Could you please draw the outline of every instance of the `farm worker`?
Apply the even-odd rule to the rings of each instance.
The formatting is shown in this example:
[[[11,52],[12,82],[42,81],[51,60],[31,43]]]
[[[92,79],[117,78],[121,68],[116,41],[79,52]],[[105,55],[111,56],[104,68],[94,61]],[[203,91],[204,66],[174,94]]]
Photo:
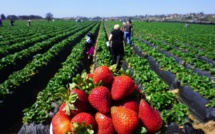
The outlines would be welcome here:
[[[123,22],[122,25],[122,30],[121,28],[122,32],[124,32],[124,25],[127,23]]]
[[[10,20],[11,26],[15,26],[14,25],[15,20],[12,19]]]
[[[117,69],[120,69],[120,62],[123,58],[124,53],[123,38],[123,33],[121,29],[120,30],[120,26],[121,25],[118,24],[114,25],[114,28],[109,37],[109,43],[111,40],[110,46],[112,50],[113,56],[113,60],[114,64],[118,65],[117,66]]]
[[[124,38],[127,44],[130,45],[131,45],[131,36],[133,33],[133,28],[131,22],[131,20],[127,20],[127,21],[123,28],[124,30]]]
[[[188,28],[189,26],[189,25],[186,21],[185,28]]]
[[[2,19],[0,17],[0,27],[2,27]]]
[[[85,47],[85,51],[88,56],[88,58],[91,62],[92,58],[92,57],[94,53],[94,45],[95,41],[94,37],[92,33],[88,32],[86,36]]]
[[[29,18],[28,22],[28,26],[29,28],[31,24],[31,20]]]

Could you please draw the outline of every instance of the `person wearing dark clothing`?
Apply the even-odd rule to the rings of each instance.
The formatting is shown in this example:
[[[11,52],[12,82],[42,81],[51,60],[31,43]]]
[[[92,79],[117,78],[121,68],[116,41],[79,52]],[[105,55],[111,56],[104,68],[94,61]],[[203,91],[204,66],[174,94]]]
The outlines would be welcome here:
[[[2,24],[2,19],[0,17],[0,27],[4,26]]]
[[[91,60],[92,60],[92,57],[94,53],[94,45],[95,41],[94,37],[92,33],[88,32],[86,36],[85,47],[85,51],[88,56],[88,59]]]
[[[131,37],[133,30],[132,25],[130,20],[129,20],[125,23],[127,24],[124,24],[123,28],[124,32],[124,36],[125,42],[129,45],[131,45]]]
[[[10,20],[11,26],[14,26],[14,22],[16,22],[12,19]]]
[[[123,58],[124,54],[123,36],[123,33],[118,24],[117,24],[113,26],[115,27],[114,28],[109,37],[109,41],[111,41],[111,46],[110,46],[112,49],[113,57],[113,61],[115,65],[116,63],[118,70],[120,67],[120,62]]]

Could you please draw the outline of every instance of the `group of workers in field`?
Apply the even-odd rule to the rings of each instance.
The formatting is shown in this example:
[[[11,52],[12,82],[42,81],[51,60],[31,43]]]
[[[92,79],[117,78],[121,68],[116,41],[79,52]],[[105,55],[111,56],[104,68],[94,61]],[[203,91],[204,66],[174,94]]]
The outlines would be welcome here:
[[[10,19],[10,24],[11,26],[15,26],[15,19]],[[27,26],[30,27],[31,26],[31,22],[30,18],[27,22]],[[0,27],[4,26],[3,25],[3,22],[1,17],[0,19]]]
[[[122,58],[123,60],[124,52],[124,44],[127,45],[132,45],[131,38],[131,37],[133,34],[133,29],[132,25],[131,20],[127,20],[127,22],[124,22],[122,27],[121,29],[119,24],[114,25],[113,29],[110,34],[108,38],[108,44],[111,44],[107,47],[109,47],[113,57],[113,64],[115,64],[117,65],[117,69],[120,69]],[[95,40],[92,34],[92,33],[89,32],[86,36],[85,49],[87,50],[85,50],[89,60],[92,61],[93,53],[94,55],[94,50]]]

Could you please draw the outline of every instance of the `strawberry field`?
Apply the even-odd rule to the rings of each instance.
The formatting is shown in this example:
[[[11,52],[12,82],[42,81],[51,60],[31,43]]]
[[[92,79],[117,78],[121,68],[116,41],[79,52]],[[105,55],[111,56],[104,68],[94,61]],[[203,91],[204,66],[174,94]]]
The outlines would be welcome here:
[[[120,24],[122,27],[122,22],[116,21],[86,21],[79,23],[72,21],[57,21],[53,22],[39,21],[33,21],[31,27],[27,27],[25,21],[17,21],[14,27],[9,26],[0,27],[0,117],[3,120],[0,125],[0,133],[50,133],[60,131],[74,131],[71,133],[78,133],[77,126],[82,125],[79,133],[84,133],[82,128],[88,128],[86,133],[138,133],[159,133],[163,134],[170,133],[198,133],[202,134],[211,132],[215,132],[214,124],[215,116],[215,37],[215,27],[210,25],[190,24],[189,28],[185,28],[184,24],[180,23],[167,23],[155,22],[149,23],[136,21],[132,22],[134,32],[131,46],[125,46],[125,54],[121,65],[121,69],[118,71],[112,63],[112,55],[109,48],[105,44],[112,29],[115,24]],[[88,61],[84,51],[85,35],[90,31],[96,37],[95,51],[92,62]],[[92,118],[89,124],[85,118],[84,123],[77,124],[77,119],[73,119],[80,113],[85,113],[81,116]],[[108,71],[104,74],[100,74],[95,71],[102,66],[106,66]],[[76,88],[85,93],[85,101],[78,105],[81,98]],[[131,110],[125,106],[127,102],[132,102],[133,109]],[[125,81],[117,83],[118,79],[126,79]],[[122,114],[126,118],[122,121]],[[102,118],[106,118],[105,122]]]

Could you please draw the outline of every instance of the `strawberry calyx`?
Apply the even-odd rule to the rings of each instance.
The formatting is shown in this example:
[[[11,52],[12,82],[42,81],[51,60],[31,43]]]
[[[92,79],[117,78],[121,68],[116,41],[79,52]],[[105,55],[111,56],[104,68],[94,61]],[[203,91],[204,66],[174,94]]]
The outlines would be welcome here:
[[[113,73],[117,73],[118,72],[117,68],[117,64],[114,64],[108,67]]]
[[[81,123],[77,122],[73,122],[72,124],[73,128],[72,126],[72,132],[74,132],[76,134],[94,134],[94,130],[92,130],[92,125],[91,124],[87,125],[86,126],[86,122],[85,121]]]
[[[77,110],[77,109],[74,104],[78,98],[78,95],[75,93],[70,93],[70,96],[69,94],[66,100],[65,99],[65,104],[66,102],[64,109],[63,107],[63,111],[66,111],[66,114],[69,115],[72,113],[69,111],[73,110]]]
[[[70,91],[72,89],[73,89],[77,88],[82,90],[89,94],[89,93],[95,86],[93,83],[92,77],[90,77],[90,74],[89,76],[85,70],[80,74],[78,74],[72,79],[72,83],[69,84]]]
[[[118,69],[117,68],[117,64],[112,64],[114,65],[109,66],[109,68],[112,72],[114,75],[114,76],[118,76],[126,73],[125,72],[123,69],[124,68]]]
[[[130,69],[125,69],[127,70],[121,69],[119,71],[120,75],[124,75],[129,76],[132,80],[134,77],[134,71]]]

